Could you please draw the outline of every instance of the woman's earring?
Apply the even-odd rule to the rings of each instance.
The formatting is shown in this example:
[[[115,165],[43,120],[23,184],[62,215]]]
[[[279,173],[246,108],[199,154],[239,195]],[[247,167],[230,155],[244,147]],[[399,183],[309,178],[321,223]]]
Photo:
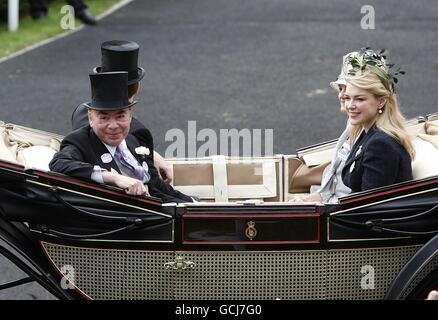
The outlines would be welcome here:
[[[380,108],[378,111],[379,114],[382,114],[383,112],[382,108],[381,110]]]

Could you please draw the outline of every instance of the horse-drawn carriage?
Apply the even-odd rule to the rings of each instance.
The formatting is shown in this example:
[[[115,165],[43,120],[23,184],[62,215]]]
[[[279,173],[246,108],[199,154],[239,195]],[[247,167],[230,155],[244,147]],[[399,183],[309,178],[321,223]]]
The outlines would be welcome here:
[[[430,289],[438,287],[438,211],[438,149],[434,144],[438,115],[411,119],[409,128],[417,134],[417,161],[413,164],[415,180],[350,195],[341,199],[339,204],[297,203],[287,201],[295,194],[309,192],[310,185],[319,185],[323,169],[330,161],[335,141],[299,150],[297,155],[281,155],[238,159],[221,156],[193,159],[168,159],[173,168],[175,188],[200,198],[202,202],[181,204],[164,203],[154,197],[133,197],[114,187],[83,182],[48,170],[48,163],[58,148],[63,137],[15,125],[0,123],[0,252],[28,274],[28,278],[1,285],[2,289],[35,280],[58,298],[115,299],[349,299],[422,298]]]

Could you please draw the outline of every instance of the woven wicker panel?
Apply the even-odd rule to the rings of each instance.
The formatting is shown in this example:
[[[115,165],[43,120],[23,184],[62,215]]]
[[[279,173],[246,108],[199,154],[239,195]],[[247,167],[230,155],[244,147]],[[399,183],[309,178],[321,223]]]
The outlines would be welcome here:
[[[174,260],[174,252],[161,252],[157,251],[153,252],[135,251],[131,251],[127,253],[125,292],[125,299],[134,299],[138,300],[143,299],[158,299],[160,300],[173,299],[174,295],[173,289],[174,277],[173,273],[164,269],[164,264],[170,261]]]
[[[173,297],[172,285],[173,274],[165,271],[163,264],[174,259],[174,252],[116,250],[72,247],[43,243],[44,248],[59,270],[64,266],[72,266],[75,273],[75,285],[91,298],[100,300],[123,299],[169,299]]]
[[[249,253],[241,252],[200,252],[192,253],[186,252],[176,253],[186,260],[195,263],[195,267],[187,272],[178,271],[175,293],[177,299],[312,299],[320,299],[325,297],[325,254],[321,251],[298,251],[296,252]]]
[[[248,252],[206,251],[186,252],[117,250],[73,247],[43,243],[45,250],[59,269],[67,265],[73,266],[75,273],[75,283],[85,294],[94,299],[278,299],[381,299],[397,273],[420,246],[414,246],[337,250],[264,252]],[[361,271],[362,266],[371,266],[374,271],[374,289],[364,289],[361,285],[364,275]],[[184,269],[179,268],[166,268],[165,265],[177,261],[190,266]],[[423,275],[437,267],[438,263],[436,258],[423,273]],[[422,279],[420,274],[417,283]]]
[[[382,299],[392,281],[404,265],[420,247],[418,246],[408,246],[404,247],[376,248],[345,250],[332,250],[328,252],[327,289],[327,299]],[[367,276],[371,275],[369,266],[373,268],[374,274],[374,290],[368,286],[362,287],[362,280]],[[370,285],[370,282],[365,282],[365,285]],[[367,269],[362,270],[363,266]]]

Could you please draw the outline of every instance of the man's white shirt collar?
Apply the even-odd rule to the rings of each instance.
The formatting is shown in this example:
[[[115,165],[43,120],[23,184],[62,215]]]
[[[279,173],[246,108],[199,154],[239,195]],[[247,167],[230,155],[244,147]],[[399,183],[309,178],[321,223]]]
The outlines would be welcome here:
[[[111,146],[104,143],[103,143],[107,149],[110,153],[113,158],[115,153],[115,152],[117,148],[118,147]],[[126,143],[125,138],[120,144],[124,146],[126,149],[127,147]]]

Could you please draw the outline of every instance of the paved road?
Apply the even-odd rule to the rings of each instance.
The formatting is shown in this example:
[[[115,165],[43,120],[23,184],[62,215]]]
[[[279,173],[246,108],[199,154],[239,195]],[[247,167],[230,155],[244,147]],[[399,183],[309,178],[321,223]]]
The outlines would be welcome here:
[[[147,72],[142,87],[136,114],[153,132],[158,151],[163,153],[170,142],[164,141],[168,129],[179,128],[187,133],[187,120],[197,120],[197,129],[210,128],[219,134],[219,129],[274,129],[274,153],[294,153],[296,148],[335,138],[344,126],[344,119],[337,111],[337,100],[327,84],[338,75],[342,55],[361,46],[390,49],[390,59],[404,68],[407,73],[400,81],[398,89],[402,109],[408,117],[436,112],[438,63],[437,57],[438,2],[434,0],[415,1],[403,0],[372,1],[346,0],[209,0],[137,0],[105,19],[95,28],[86,28],[72,35],[16,58],[0,64],[0,120],[16,123],[62,134],[68,133],[70,128],[69,116],[75,105],[89,98],[89,83],[87,75],[92,68],[99,64],[99,42],[110,39],[133,39],[142,45],[140,60]],[[51,297],[35,285],[0,293],[0,298],[13,299],[43,299]],[[367,3],[375,9],[375,30],[361,29],[361,7]],[[16,270],[0,259],[0,274],[10,279],[17,275]]]

